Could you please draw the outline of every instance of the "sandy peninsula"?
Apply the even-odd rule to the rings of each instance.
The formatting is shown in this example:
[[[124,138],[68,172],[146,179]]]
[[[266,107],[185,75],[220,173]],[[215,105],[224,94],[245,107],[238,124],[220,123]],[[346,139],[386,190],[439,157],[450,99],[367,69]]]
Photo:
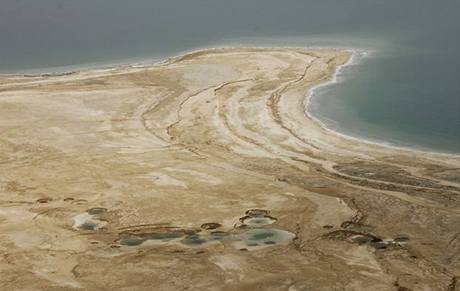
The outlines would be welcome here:
[[[392,148],[347,138],[326,130],[304,113],[305,97],[309,89],[331,79],[337,67],[349,61],[350,51],[327,49],[271,49],[240,48],[203,50],[170,59],[158,65],[82,71],[71,74],[26,76],[0,75],[0,290],[387,290],[460,290],[460,157]]]

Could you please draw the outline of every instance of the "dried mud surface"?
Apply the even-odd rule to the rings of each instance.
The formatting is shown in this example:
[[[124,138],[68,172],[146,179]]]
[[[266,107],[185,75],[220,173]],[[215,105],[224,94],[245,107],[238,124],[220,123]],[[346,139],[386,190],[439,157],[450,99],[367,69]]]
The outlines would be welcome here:
[[[174,58],[156,66],[84,71],[71,74],[30,76],[0,76],[0,290],[325,290],[460,290],[460,157],[390,148],[347,139],[325,130],[304,114],[304,97],[310,88],[331,78],[337,67],[349,60],[350,52],[330,49],[209,49]]]

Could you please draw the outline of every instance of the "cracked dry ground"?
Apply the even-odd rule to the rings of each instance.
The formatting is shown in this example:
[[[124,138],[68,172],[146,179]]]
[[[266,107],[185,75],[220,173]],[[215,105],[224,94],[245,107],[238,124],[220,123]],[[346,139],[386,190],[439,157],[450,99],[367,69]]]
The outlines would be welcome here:
[[[337,66],[349,60],[350,53],[336,50],[270,49],[213,49],[193,53],[150,67],[131,67],[88,71],[52,76],[0,76],[0,290],[196,290],[459,290],[460,262],[460,157],[394,149],[347,139],[324,130],[304,114],[304,97],[309,88],[330,79]]]

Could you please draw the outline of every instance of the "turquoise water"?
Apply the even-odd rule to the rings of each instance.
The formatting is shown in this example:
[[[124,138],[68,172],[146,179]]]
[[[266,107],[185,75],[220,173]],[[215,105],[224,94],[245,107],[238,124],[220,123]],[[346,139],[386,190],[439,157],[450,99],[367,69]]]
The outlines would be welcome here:
[[[460,153],[460,70],[452,64],[460,65],[457,60],[450,60],[448,55],[438,51],[425,51],[393,50],[388,47],[386,51],[377,51],[364,58],[358,58],[357,63],[353,64],[342,69],[337,79],[338,82],[315,90],[309,106],[309,111],[329,128],[352,136],[365,138],[372,141],[383,142],[388,144],[418,149],[452,153]]]
[[[194,49],[211,46],[240,45],[275,46],[334,46],[364,48],[373,52],[356,65],[345,68],[337,83],[317,90],[313,96],[310,109],[313,115],[333,129],[348,134],[390,144],[447,152],[460,153],[460,17],[460,1],[456,0],[386,0],[323,0],[319,1],[297,0],[192,0],[188,1],[170,0],[81,0],[77,1],[59,0],[1,0],[0,5],[0,73],[65,71],[77,68],[156,60]]]

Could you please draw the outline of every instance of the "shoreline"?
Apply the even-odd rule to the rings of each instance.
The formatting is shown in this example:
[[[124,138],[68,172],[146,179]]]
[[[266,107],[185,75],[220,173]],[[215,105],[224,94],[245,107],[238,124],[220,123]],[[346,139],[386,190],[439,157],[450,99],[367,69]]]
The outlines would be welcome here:
[[[328,80],[310,88],[307,90],[304,102],[304,109],[305,115],[319,125],[325,131],[333,134],[345,139],[366,144],[385,147],[391,149],[413,152],[420,154],[425,154],[427,153],[437,155],[444,157],[453,157],[457,158],[460,157],[460,153],[442,152],[431,149],[402,146],[391,143],[393,142],[385,141],[373,140],[363,137],[356,136],[335,130],[331,128],[325,123],[313,115],[315,114],[310,110],[311,101],[317,89],[341,82],[337,78],[342,69],[348,66],[359,64],[360,60],[357,60],[357,56],[363,58],[368,57],[371,51],[350,49],[346,50],[351,53],[350,59],[345,63],[337,67],[333,75]]]
[[[0,77],[16,76],[29,77],[40,77],[68,75],[82,72],[95,71],[105,71],[129,68],[145,68],[158,65],[163,65],[168,63],[172,60],[177,59],[197,53],[201,53],[216,50],[247,49],[249,50],[254,49],[273,50],[280,49],[328,49],[354,51],[358,51],[365,52],[369,54],[376,50],[364,49],[358,47],[348,46],[323,46],[319,45],[307,46],[262,46],[252,45],[248,46],[243,44],[239,45],[223,45],[208,46],[198,47],[193,49],[180,51],[176,54],[151,57],[128,58],[119,62],[114,61],[89,63],[78,65],[70,65],[32,69],[31,69],[29,74],[26,70],[20,70],[16,72],[0,72]],[[62,67],[62,71],[58,69]]]
[[[351,56],[347,62],[337,66],[332,76],[323,82],[308,89],[303,103],[305,116],[310,119],[322,129],[327,132],[350,141],[360,142],[365,144],[384,147],[390,149],[412,152],[420,154],[424,154],[428,153],[444,157],[460,157],[460,153],[442,152],[432,149],[413,147],[401,146],[388,141],[380,140],[374,140],[363,137],[355,136],[335,130],[329,127],[312,113],[310,109],[311,100],[315,92],[318,88],[325,87],[339,82],[337,77],[345,67],[358,64],[360,63],[359,57],[363,58],[368,57],[376,51],[374,50],[351,47],[344,47],[336,46],[332,47],[324,46],[308,46],[304,47],[286,46],[277,47],[239,46],[228,46],[224,45],[222,46],[204,47],[185,51],[173,56],[155,59],[145,60],[137,62],[130,62],[115,64],[110,64],[92,67],[82,67],[78,69],[66,71],[52,71],[34,74],[20,73],[0,73],[0,77],[58,77],[90,72],[105,72],[109,73],[114,71],[126,69],[146,69],[158,66],[163,66],[193,55],[216,51],[220,51],[240,49],[245,50],[255,50],[259,49],[266,50],[272,50],[283,49],[287,50],[304,49],[324,49],[343,50],[351,53]]]

